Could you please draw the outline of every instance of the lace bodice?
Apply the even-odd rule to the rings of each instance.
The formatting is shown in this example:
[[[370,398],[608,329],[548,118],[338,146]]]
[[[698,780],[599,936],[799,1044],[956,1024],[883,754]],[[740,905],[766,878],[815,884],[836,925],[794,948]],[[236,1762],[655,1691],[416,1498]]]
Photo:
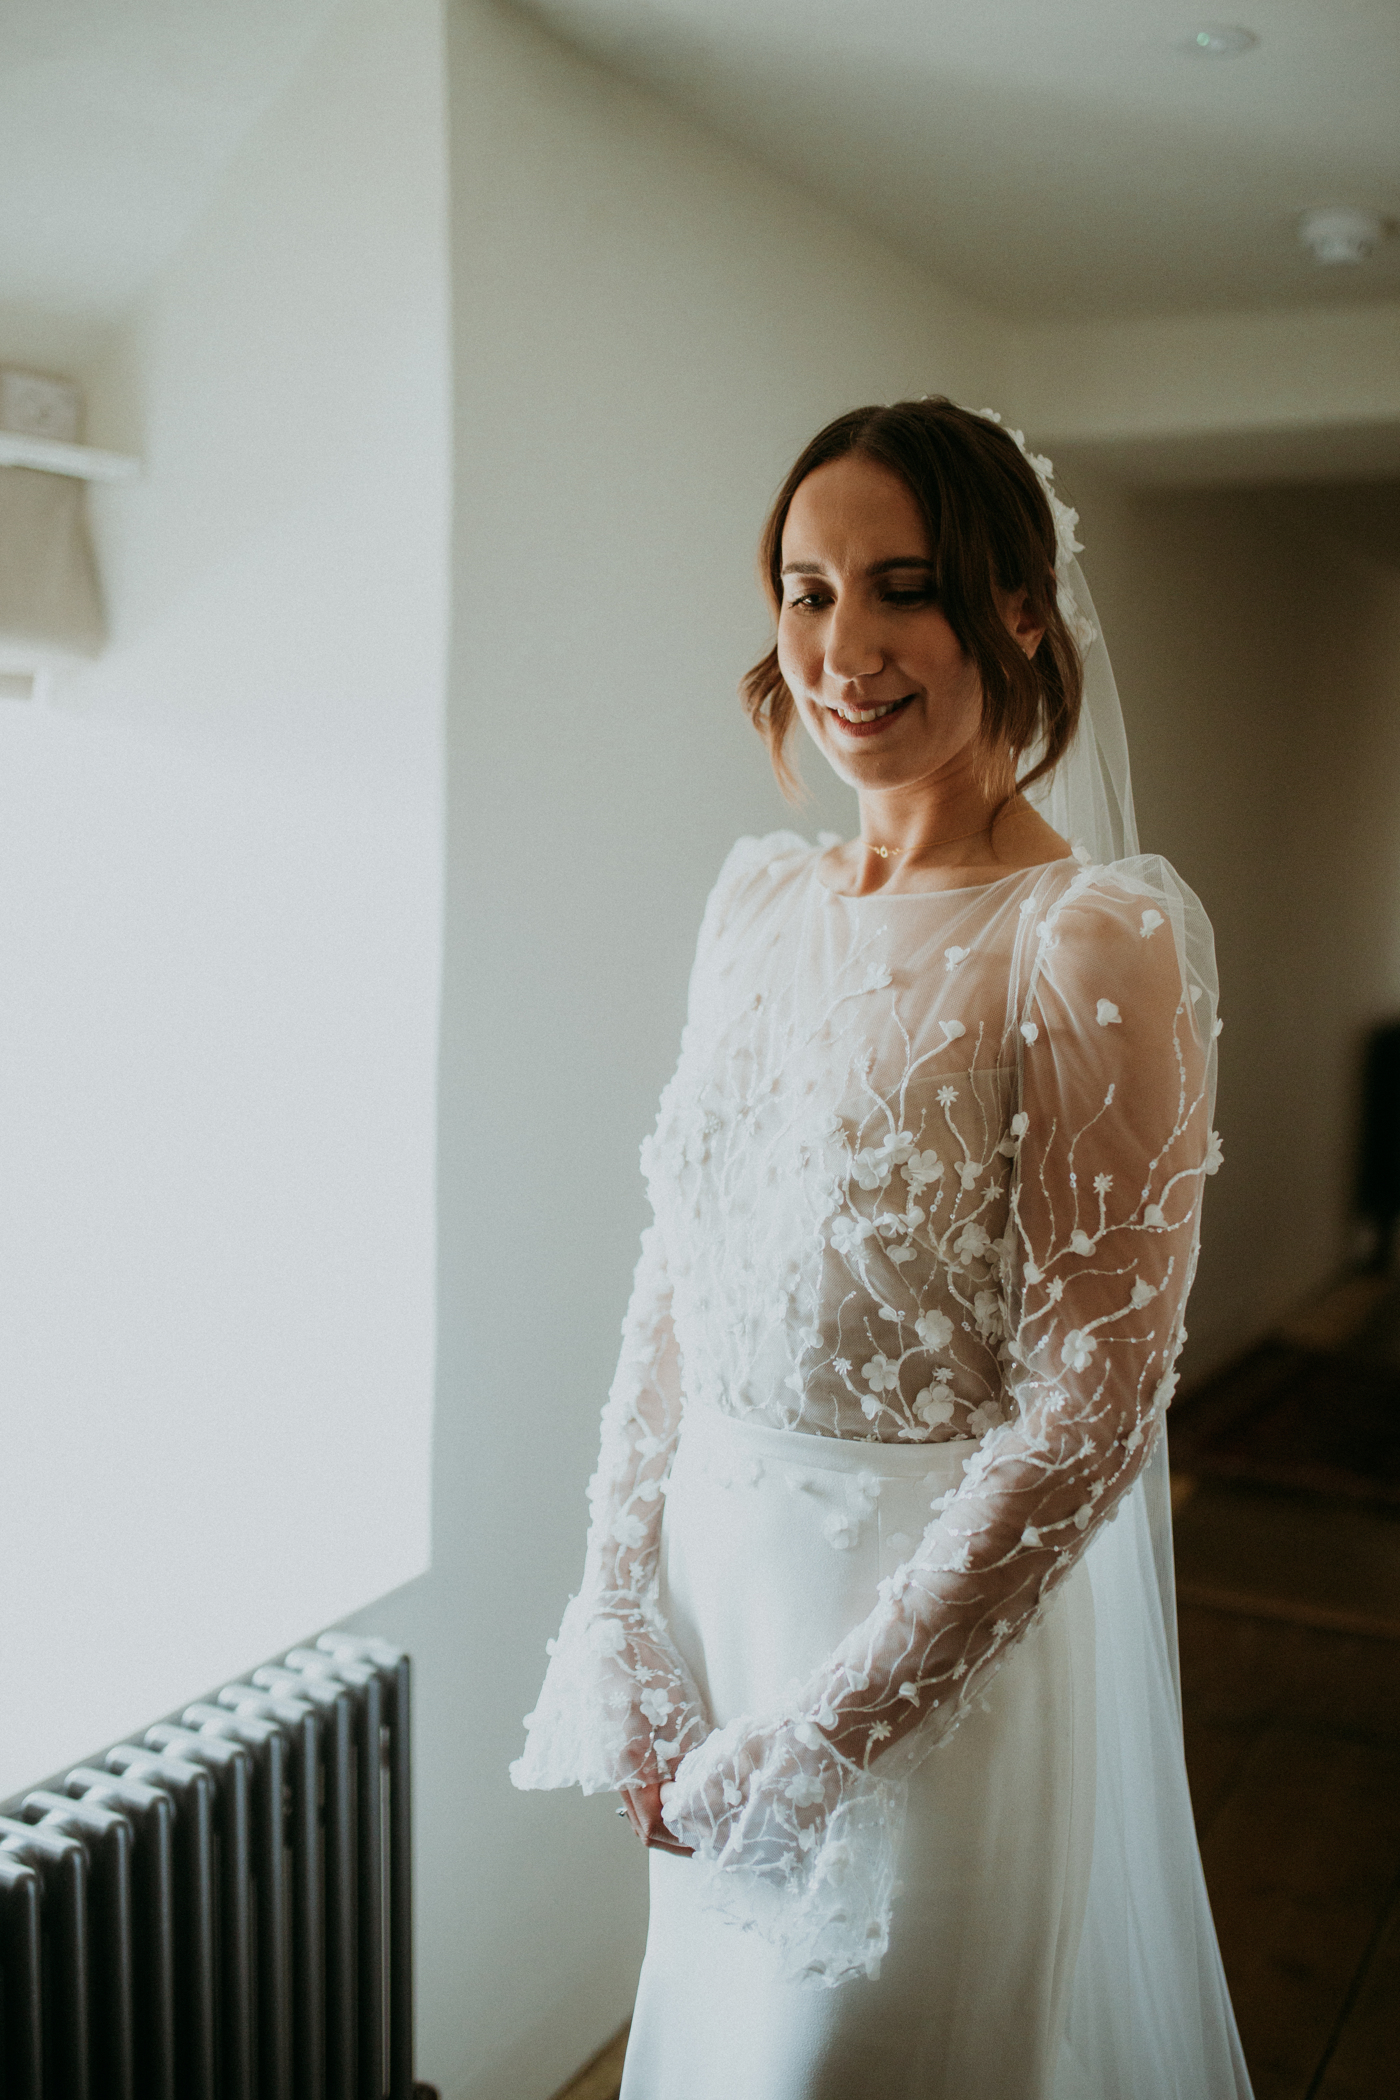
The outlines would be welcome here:
[[[1196,1247],[1201,1182],[1220,1162],[1209,1119],[1214,1013],[1212,968],[1199,907],[1164,862],[1143,857],[1104,868],[1063,860],[967,890],[844,898],[822,885],[818,853],[789,833],[737,845],[705,910],[680,1057],[642,1156],[653,1208],[603,1428],[584,1585],[567,1609],[516,1783],[604,1788],[674,1775],[666,1821],[708,1861],[812,1908],[838,1866],[849,1882],[849,1833],[901,1771],[945,1736],[1137,1475],[1169,1399]],[[748,1717],[716,1732],[655,1604],[664,1482],[685,1410],[709,1408],[816,1435],[887,1441],[978,1440],[962,1481],[858,1627],[783,1716]]]
[[[740,850],[716,893],[702,936],[681,1058],[642,1156],[652,1204],[668,1253],[674,1331],[685,1367],[686,1401],[765,1422],[845,1438],[928,1440],[980,1435],[1003,1418],[1001,1273],[1007,1262],[1008,1173],[1017,1148],[1015,1057],[1004,1026],[1009,972],[1033,883],[1015,883],[991,911],[980,890],[939,897],[841,898],[822,886],[809,851],[752,859]]]

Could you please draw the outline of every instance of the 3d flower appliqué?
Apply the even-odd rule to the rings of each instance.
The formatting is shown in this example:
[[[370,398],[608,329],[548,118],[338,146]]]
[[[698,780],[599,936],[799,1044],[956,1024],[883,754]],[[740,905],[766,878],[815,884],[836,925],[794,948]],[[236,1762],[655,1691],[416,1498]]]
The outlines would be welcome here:
[[[934,1310],[920,1315],[915,1322],[915,1331],[925,1347],[933,1351],[945,1350],[952,1340],[953,1328],[951,1319],[942,1311]]]
[[[1064,1338],[1061,1348],[1061,1359],[1066,1368],[1076,1373],[1084,1371],[1088,1366],[1096,1351],[1098,1344],[1094,1337],[1080,1329],[1072,1329]]]

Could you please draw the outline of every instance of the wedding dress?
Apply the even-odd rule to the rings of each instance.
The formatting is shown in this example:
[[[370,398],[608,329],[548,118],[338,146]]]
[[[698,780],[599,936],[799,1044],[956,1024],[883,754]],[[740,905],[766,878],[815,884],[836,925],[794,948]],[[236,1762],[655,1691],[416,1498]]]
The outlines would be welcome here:
[[[738,842],[703,917],[679,1062],[642,1155],[652,1206],[603,1427],[583,1585],[564,1614],[515,1784],[609,1790],[662,1778],[665,1821],[696,1856],[650,1853],[652,1918],[622,2090],[627,2100],[1247,2100],[1249,2089],[1201,1878],[1182,1757],[1163,1428],[1197,1249],[1201,1188],[1221,1157],[1211,1128],[1216,1022],[1213,953],[1202,908],[1164,860],[1137,854],[1119,720],[1100,680],[1049,816],[1068,835],[1118,849],[1100,861],[1088,851],[963,889],[848,897],[823,882],[822,850],[787,832]]]

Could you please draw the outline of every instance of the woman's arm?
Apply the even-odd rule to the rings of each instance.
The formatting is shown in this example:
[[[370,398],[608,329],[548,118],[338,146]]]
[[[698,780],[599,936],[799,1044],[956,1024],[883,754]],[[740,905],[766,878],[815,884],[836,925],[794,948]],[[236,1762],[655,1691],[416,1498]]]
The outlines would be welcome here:
[[[644,1233],[617,1371],[603,1414],[599,1462],[590,1485],[590,1527],[582,1588],[567,1607],[536,1709],[527,1719],[528,1747],[510,1771],[518,1788],[542,1788],[578,1784],[587,1792],[654,1788],[669,1776],[686,1752],[703,1739],[710,1725],[693,1681],[662,1620],[657,1603],[657,1579],[664,1491],[680,1427],[681,1401],[678,1354],[670,1318],[670,1290],[660,1232],[654,1225]]]
[[[791,1879],[807,1875],[817,1833],[865,1771],[896,1777],[951,1731],[1136,1477],[1153,1445],[1170,1392],[1195,1254],[1201,1182],[1220,1157],[1208,1127],[1207,1057],[1166,914],[1151,897],[1083,878],[1030,941],[1029,983],[1012,1010],[1023,1071],[1009,1261],[1003,1281],[1003,1369],[1015,1415],[985,1439],[911,1558],[881,1588],[879,1600],[777,1724],[736,1723],[689,1756],[665,1802],[668,1825],[709,1858]]]
[[[655,1224],[644,1233],[616,1376],[603,1414],[599,1462],[589,1489],[591,1518],[583,1586],[567,1607],[537,1707],[527,1719],[528,1747],[510,1771],[518,1787],[539,1788],[579,1784],[587,1792],[622,1789],[633,1824],[649,1842],[671,1843],[660,1816],[659,1787],[711,1729],[699,1693],[662,1620],[657,1599],[663,1496],[680,1429],[682,1406],[679,1356],[671,1320],[671,1290],[661,1232]],[[689,1024],[704,1016],[716,999],[712,970],[734,902],[778,854],[802,848],[803,840],[786,833],[739,840],[727,856],[705,908],[690,982]]]

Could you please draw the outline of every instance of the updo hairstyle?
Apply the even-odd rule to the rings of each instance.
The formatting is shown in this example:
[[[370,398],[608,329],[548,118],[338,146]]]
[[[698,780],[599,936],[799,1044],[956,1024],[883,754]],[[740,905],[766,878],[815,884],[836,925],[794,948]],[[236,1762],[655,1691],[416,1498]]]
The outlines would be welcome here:
[[[993,755],[1014,769],[1028,750],[1037,758],[1016,786],[1022,789],[1051,771],[1073,739],[1081,703],[1083,678],[1081,657],[1056,601],[1056,528],[1044,490],[1023,452],[999,425],[940,396],[850,410],[826,426],[804,448],[778,492],[762,532],[759,551],[761,579],[776,620],[782,601],[782,536],[794,493],[810,473],[829,462],[857,453],[898,474],[922,512],[934,561],[937,604],[981,679],[984,735]],[[773,647],[745,676],[739,687],[749,718],[764,738],[777,779],[789,799],[796,799],[798,783],[785,746],[798,714]],[[1030,619],[1045,631],[1033,658],[1027,658],[1002,621],[993,586],[1007,593],[1025,588]]]

